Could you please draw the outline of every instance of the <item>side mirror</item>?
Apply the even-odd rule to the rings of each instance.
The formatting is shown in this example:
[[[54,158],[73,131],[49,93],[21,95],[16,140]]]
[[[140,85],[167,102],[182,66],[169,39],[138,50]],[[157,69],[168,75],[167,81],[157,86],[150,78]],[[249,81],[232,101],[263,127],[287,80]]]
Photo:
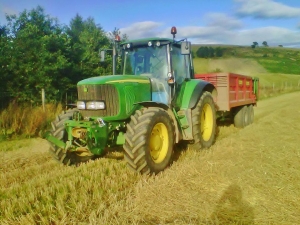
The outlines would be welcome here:
[[[104,62],[105,61],[105,57],[106,51],[101,51],[100,54],[100,62]]]
[[[190,54],[191,52],[191,42],[185,41],[183,42],[181,42],[181,54],[186,55]]]

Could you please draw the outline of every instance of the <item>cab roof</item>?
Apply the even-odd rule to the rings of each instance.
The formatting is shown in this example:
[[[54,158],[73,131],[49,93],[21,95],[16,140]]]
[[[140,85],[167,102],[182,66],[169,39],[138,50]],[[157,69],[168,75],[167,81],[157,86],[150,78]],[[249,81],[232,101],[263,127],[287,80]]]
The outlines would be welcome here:
[[[168,38],[150,37],[152,38],[135,39],[133,40],[128,40],[121,43],[121,45],[123,45],[129,43],[146,43],[146,44],[150,41],[156,41],[165,42],[169,42],[169,43],[173,42],[173,40]]]

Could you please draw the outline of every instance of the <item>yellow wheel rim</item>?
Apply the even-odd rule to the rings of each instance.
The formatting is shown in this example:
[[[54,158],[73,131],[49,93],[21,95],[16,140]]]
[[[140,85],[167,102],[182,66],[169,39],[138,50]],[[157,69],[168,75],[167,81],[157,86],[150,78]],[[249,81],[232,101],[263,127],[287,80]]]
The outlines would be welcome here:
[[[150,147],[150,154],[152,158],[155,163],[161,163],[165,158],[167,154],[169,146],[169,140],[167,127],[162,123],[157,123],[153,128],[151,132],[150,141],[149,143]]]
[[[201,125],[201,134],[204,141],[209,141],[210,137],[211,138],[213,130],[213,123],[214,125],[213,116],[213,112],[212,108],[210,104],[206,103],[203,107],[200,117]]]

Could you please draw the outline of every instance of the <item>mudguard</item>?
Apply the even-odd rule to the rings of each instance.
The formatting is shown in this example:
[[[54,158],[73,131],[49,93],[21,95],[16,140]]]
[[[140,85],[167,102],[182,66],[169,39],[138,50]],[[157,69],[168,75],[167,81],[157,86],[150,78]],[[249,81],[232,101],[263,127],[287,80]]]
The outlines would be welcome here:
[[[190,80],[188,80],[183,83],[176,101],[176,108],[183,109],[192,109],[195,107],[201,96],[204,91],[208,91],[212,93],[214,97],[215,94],[216,96],[216,89],[213,84],[210,83],[206,81],[194,79]]]
[[[175,104],[176,114],[176,118],[178,118],[179,125],[182,135],[183,140],[193,140],[192,119],[192,109],[195,108],[202,94],[206,91],[213,93],[213,95],[216,95],[216,91],[215,87],[211,83],[201,80],[191,79],[193,80],[186,80],[182,85],[180,89],[180,92],[176,99]]]

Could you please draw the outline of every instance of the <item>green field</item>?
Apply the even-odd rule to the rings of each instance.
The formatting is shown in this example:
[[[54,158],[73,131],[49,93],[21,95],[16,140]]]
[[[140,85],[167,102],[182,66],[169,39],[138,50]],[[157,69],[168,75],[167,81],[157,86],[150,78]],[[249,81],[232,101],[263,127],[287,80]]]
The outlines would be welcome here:
[[[252,60],[256,62],[261,66],[266,69],[266,71],[270,73],[293,74],[300,75],[300,49],[283,48],[277,47],[276,48],[272,47],[258,47],[254,49],[250,47],[234,46],[220,46],[223,50],[224,54],[222,58],[223,59],[229,58],[248,59]],[[193,45],[193,51],[196,52],[200,45]],[[218,46],[212,46],[214,48]]]

